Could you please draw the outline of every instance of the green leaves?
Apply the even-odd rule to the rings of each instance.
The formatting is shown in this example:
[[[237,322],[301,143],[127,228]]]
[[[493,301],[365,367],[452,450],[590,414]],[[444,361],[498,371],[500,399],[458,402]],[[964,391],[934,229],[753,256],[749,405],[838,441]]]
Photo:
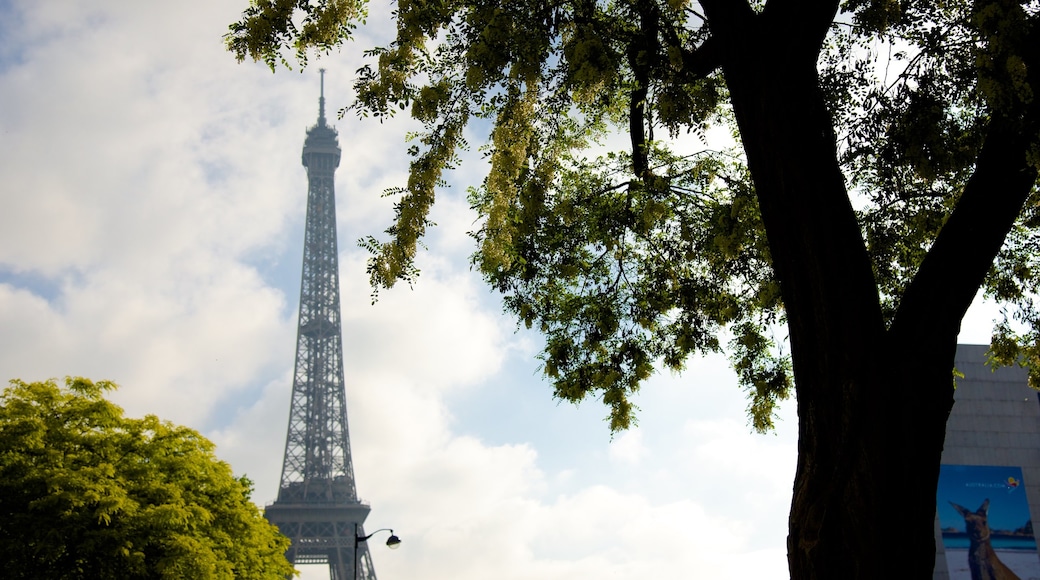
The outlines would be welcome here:
[[[522,172],[513,184],[503,220],[517,233],[509,238],[494,235],[490,218],[475,235],[482,245],[473,260],[491,285],[503,294],[506,308],[546,335],[543,372],[554,382],[556,397],[574,402],[598,395],[610,409],[609,421],[612,431],[629,427],[635,410],[629,399],[659,362],[678,371],[692,352],[718,352],[724,328],[738,322],[749,332],[762,331],[780,316],[779,294],[771,277],[757,208],[742,165],[727,155],[700,155],[681,159],[657,150],[650,158],[673,173],[647,184],[641,181],[614,182],[611,177],[625,174],[628,156],[614,154],[588,163],[564,156],[557,161],[556,179],[548,193],[531,172]],[[787,396],[789,367],[765,343],[742,352],[750,370],[741,376],[756,388],[755,428],[769,426],[775,400]],[[489,206],[503,201],[487,187],[471,192],[471,202],[482,215],[492,215]]]
[[[291,68],[284,51],[291,50],[300,64],[306,65],[309,50],[326,53],[349,38],[358,23],[362,23],[366,14],[366,0],[300,0],[253,0],[241,20],[229,26],[229,31],[224,38],[227,47],[240,62],[248,58],[265,62],[273,72],[278,63]],[[294,19],[299,11],[303,16],[298,27]]]
[[[396,14],[397,36],[389,45],[365,52],[373,60],[358,71],[356,113],[378,117],[408,110],[424,127],[412,137],[409,182],[386,193],[399,199],[384,241],[370,236],[360,243],[372,253],[368,270],[374,293],[419,275],[413,261],[429,223],[428,212],[471,126],[487,130],[488,177],[468,189],[471,205],[481,216],[473,262],[520,322],[545,334],[544,371],[562,400],[602,397],[613,430],[632,421],[630,396],[657,365],[680,370],[690,354],[726,349],[750,398],[749,414],[754,429],[768,429],[774,405],[789,393],[792,370],[777,331],[785,316],[751,177],[740,150],[727,136],[738,136],[721,67],[726,58],[700,6],[680,0],[534,1],[400,0]],[[841,165],[858,214],[887,324],[891,324],[903,295],[960,198],[994,118],[1025,119],[1040,83],[1040,25],[1035,4],[1003,0],[972,2],[851,0],[844,2],[817,60],[820,90],[829,107]],[[326,0],[257,0],[226,38],[233,53],[274,63],[283,48],[327,48],[347,37],[362,15],[361,3]],[[1010,320],[1034,328],[1031,296],[1036,296],[1038,201],[1033,199],[986,282],[987,293],[1015,307]],[[798,24],[775,18],[787,9],[753,1],[747,14],[758,24],[784,22],[794,46],[801,42]],[[1040,351],[1040,334],[999,330],[1000,360],[1008,360],[1011,345]],[[1040,129],[1038,135],[1029,157],[1040,166]],[[292,15],[303,15],[303,29],[294,28]]]
[[[231,578],[280,579],[293,572],[283,555],[289,544],[249,500],[251,485],[246,478],[234,479],[228,465],[215,458],[212,444],[193,430],[163,422],[151,415],[141,419],[125,419],[121,409],[103,398],[115,385],[109,382],[68,377],[64,389],[51,381],[30,383],[14,380],[0,398],[0,533],[0,557],[9,567],[5,573],[8,578]]]
[[[748,174],[732,152],[676,153],[652,136],[658,122],[676,135],[684,126],[702,135],[712,123],[729,124],[727,114],[718,110],[726,91],[717,75],[697,76],[685,68],[689,49],[701,35],[680,30],[688,14],[681,3],[658,6],[645,2],[535,4],[483,2],[442,4],[410,2],[400,5],[398,37],[390,47],[371,50],[379,65],[360,71],[357,111],[378,116],[410,103],[413,117],[424,123],[407,186],[387,193],[401,197],[387,243],[370,237],[361,243],[372,253],[368,271],[375,291],[417,275],[412,262],[436,188],[461,142],[460,129],[474,116],[492,121],[488,147],[489,173],[481,186],[470,190],[470,202],[483,218],[474,236],[480,246],[472,260],[520,321],[545,333],[544,372],[554,383],[557,396],[571,402],[598,395],[609,408],[611,429],[627,428],[634,416],[629,397],[659,362],[679,370],[690,353],[720,350],[717,335],[736,320],[763,330],[780,316],[779,292],[771,277],[766,246]],[[633,146],[653,171],[630,181],[634,152],[618,151],[590,161],[581,153],[629,122],[628,113],[638,97],[651,140]],[[760,390],[765,398],[786,396],[786,366],[777,361],[776,388]],[[646,43],[654,14],[662,18],[661,47]],[[766,425],[773,407],[762,402],[756,425]],[[764,348],[747,359],[771,361],[775,352]]]

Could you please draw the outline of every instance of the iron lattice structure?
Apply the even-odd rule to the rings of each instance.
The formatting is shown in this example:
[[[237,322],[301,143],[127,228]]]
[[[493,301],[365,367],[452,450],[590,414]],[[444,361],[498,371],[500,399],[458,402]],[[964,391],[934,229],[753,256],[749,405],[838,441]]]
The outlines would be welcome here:
[[[341,156],[336,129],[326,123],[322,72],[318,122],[308,130],[302,156],[308,179],[308,195],[295,368],[287,436],[278,499],[265,509],[265,516],[293,541],[286,557],[294,564],[329,564],[331,580],[353,580],[355,568],[358,580],[377,580],[366,542],[355,545],[356,538],[365,536],[362,525],[371,509],[357,498],[351,457],[346,410],[339,292],[334,177]]]

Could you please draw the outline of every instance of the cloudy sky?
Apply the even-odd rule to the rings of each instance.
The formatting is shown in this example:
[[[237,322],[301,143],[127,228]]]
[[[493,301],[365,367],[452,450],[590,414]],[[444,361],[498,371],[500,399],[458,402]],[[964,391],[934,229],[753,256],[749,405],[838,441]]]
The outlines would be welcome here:
[[[38,380],[75,374],[120,383],[116,399],[133,416],[149,413],[199,429],[217,443],[219,455],[256,482],[256,502],[263,504],[275,498],[285,438],[294,348],[307,185],[300,157],[306,128],[317,120],[318,66],[327,67],[326,90],[330,112],[348,104],[361,50],[384,38],[387,5],[377,6],[357,42],[304,71],[271,72],[260,64],[238,64],[222,47],[221,37],[247,0],[94,0],[0,0],[0,379]],[[695,577],[786,579],[784,543],[796,447],[794,405],[784,405],[776,434],[751,435],[734,376],[722,359],[692,360],[684,375],[656,375],[638,396],[640,426],[611,440],[600,403],[557,404],[537,368],[538,336],[517,331],[513,321],[501,315],[500,301],[467,268],[473,217],[464,200],[465,186],[479,182],[484,167],[477,158],[451,176],[453,187],[440,192],[418,286],[386,292],[371,306],[358,237],[381,232],[392,217],[391,201],[379,196],[386,187],[404,183],[406,119],[361,122],[352,117],[336,121],[344,154],[336,179],[348,410],[358,493],[373,506],[366,528],[393,527],[405,543],[394,553],[373,543],[373,558],[381,580],[546,580],[648,577],[664,580]],[[986,340],[987,309],[972,314],[962,341]],[[305,578],[328,578],[324,568],[305,567]]]

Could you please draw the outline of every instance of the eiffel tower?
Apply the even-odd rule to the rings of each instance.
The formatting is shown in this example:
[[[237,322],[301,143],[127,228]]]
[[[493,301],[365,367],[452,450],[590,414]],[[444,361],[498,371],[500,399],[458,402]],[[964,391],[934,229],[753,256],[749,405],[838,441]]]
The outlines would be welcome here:
[[[264,516],[292,541],[287,557],[292,564],[329,564],[331,580],[377,580],[369,551],[362,526],[371,508],[357,498],[350,448],[346,410],[339,292],[334,177],[341,155],[336,130],[326,123],[323,74],[322,68],[318,121],[308,131],[302,155],[308,178],[308,197],[294,377],[284,458],[277,500],[266,508]]]

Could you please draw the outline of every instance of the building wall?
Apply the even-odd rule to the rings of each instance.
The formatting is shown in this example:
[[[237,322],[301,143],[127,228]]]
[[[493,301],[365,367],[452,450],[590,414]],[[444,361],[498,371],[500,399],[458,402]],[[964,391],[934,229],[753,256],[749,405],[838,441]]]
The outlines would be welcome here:
[[[946,441],[942,458],[942,464],[1013,466],[1020,466],[1033,522],[1040,522],[1040,444],[1040,399],[1037,392],[1028,387],[1025,369],[1016,367],[993,370],[985,365],[987,345],[958,345],[956,367],[965,377],[957,380],[954,406],[947,426]],[[946,560],[936,519],[936,542],[937,550],[934,580],[949,580]]]

